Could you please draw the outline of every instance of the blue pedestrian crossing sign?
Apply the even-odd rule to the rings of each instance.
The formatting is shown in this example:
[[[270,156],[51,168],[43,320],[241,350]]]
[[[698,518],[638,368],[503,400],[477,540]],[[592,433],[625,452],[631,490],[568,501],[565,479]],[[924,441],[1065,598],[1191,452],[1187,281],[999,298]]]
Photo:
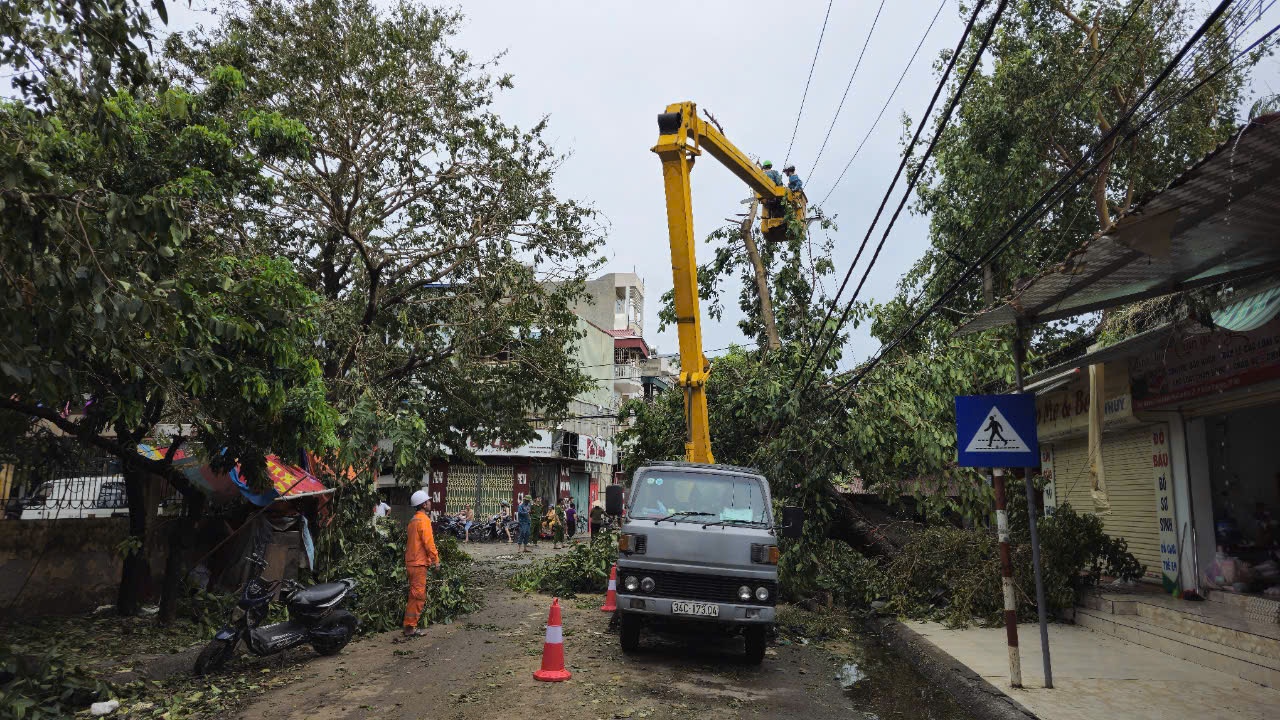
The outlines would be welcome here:
[[[957,436],[958,464],[965,467],[996,467],[1005,468],[1037,466],[1040,462],[1036,423],[1035,395],[1026,394],[955,396]]]

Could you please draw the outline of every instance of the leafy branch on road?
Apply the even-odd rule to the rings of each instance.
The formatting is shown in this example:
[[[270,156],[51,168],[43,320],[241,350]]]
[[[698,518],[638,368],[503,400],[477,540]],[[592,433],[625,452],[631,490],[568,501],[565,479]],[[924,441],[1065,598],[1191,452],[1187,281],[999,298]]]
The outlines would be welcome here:
[[[575,544],[567,552],[540,560],[512,575],[509,581],[510,587],[525,592],[540,592],[563,597],[572,597],[579,593],[600,593],[605,591],[611,568],[618,558],[617,536],[614,532],[605,531],[598,534],[588,543]]]

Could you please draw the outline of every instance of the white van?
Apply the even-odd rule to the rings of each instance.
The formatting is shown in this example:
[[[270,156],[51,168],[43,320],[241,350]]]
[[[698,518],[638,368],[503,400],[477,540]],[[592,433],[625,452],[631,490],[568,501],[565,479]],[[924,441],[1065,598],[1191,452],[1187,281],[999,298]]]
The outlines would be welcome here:
[[[120,475],[107,475],[57,479],[43,483],[31,497],[25,501],[21,516],[21,520],[43,520],[112,517],[128,517],[128,506],[124,478]]]

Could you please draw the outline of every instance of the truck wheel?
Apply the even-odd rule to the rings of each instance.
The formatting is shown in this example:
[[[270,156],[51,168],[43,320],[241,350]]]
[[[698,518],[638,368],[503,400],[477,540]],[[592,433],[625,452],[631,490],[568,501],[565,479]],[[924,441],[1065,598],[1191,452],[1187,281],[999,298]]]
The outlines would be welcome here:
[[[639,646],[641,623],[640,618],[633,614],[625,613],[620,616],[620,626],[621,647],[624,652],[629,653],[638,650]]]
[[[764,659],[767,642],[767,632],[764,626],[757,625],[745,627],[744,632],[746,654],[746,659],[749,664],[756,665],[760,664]]]

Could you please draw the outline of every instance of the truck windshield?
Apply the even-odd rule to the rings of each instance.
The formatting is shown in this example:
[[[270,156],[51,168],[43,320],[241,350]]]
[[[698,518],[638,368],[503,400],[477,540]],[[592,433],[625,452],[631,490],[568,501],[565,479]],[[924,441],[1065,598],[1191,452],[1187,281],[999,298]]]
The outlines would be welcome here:
[[[734,522],[768,524],[769,512],[760,481],[749,477],[700,473],[689,473],[677,471],[657,471],[637,479],[632,490],[632,502],[629,516],[634,519],[657,519],[680,514],[670,519],[674,522],[707,522],[711,520]]]

